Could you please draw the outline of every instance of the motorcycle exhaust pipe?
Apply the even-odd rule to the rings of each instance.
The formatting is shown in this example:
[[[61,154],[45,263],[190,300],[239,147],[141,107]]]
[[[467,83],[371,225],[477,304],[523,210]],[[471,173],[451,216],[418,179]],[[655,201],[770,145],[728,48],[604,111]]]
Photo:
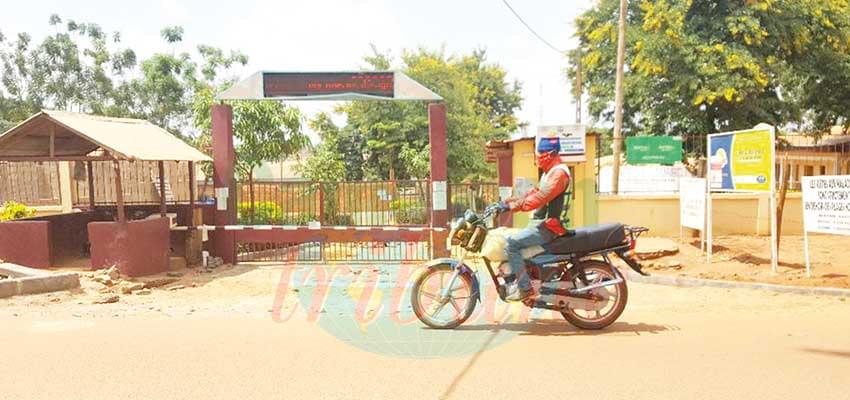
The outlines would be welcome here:
[[[624,278],[616,278],[616,279],[598,283],[584,287],[574,289],[570,289],[570,294],[583,294],[592,290],[604,287],[615,285],[624,282]]]

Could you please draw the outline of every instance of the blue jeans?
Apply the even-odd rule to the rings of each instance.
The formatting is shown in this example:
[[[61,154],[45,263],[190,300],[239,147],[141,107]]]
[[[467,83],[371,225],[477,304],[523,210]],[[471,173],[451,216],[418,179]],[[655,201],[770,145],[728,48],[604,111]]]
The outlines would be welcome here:
[[[529,247],[544,245],[554,239],[555,235],[543,226],[529,226],[529,227],[506,239],[506,251],[511,272],[516,278],[519,289],[526,291],[530,289],[531,283],[527,272],[522,254],[522,250]]]

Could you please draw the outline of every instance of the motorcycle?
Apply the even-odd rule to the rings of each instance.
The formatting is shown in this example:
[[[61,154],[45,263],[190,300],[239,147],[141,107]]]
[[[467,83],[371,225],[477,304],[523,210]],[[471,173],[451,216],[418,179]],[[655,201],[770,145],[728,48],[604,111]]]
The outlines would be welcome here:
[[[633,255],[637,238],[649,228],[612,223],[571,230],[547,244],[525,249],[523,255],[528,273],[537,296],[524,300],[523,304],[529,307],[559,311],[569,323],[581,329],[595,330],[605,328],[617,320],[624,310],[628,299],[628,289],[624,277],[611,261],[612,254],[620,258],[633,270],[645,276]],[[423,273],[417,277],[412,288],[411,297],[413,311],[419,320],[430,328],[451,329],[463,324],[472,314],[481,298],[480,285],[475,263],[465,263],[470,254],[479,254],[503,302],[506,297],[505,286],[515,278],[507,272],[506,239],[517,229],[487,227],[487,220],[498,215],[498,207],[491,205],[480,215],[469,209],[452,223],[447,245],[459,247],[459,257],[435,259],[425,264]],[[493,264],[498,267],[499,273],[494,272]]]

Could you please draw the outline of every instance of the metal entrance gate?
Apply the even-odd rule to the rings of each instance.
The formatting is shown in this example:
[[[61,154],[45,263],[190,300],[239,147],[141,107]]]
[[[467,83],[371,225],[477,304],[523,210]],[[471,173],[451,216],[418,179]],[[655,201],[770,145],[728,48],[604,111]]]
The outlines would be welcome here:
[[[434,246],[444,246],[443,242],[432,245],[432,233],[445,231],[447,227],[430,227],[431,206],[430,181],[423,180],[332,182],[274,181],[262,180],[237,185],[237,216],[239,225],[233,228],[237,250],[237,261],[304,262],[382,262],[423,261],[432,258]],[[479,210],[498,199],[498,185],[494,183],[461,183],[449,185],[449,215],[461,215],[466,208]]]

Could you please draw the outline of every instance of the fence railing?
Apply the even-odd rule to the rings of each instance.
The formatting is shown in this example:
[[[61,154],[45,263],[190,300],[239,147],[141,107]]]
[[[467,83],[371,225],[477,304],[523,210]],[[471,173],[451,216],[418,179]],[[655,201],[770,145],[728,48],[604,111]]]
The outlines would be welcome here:
[[[403,180],[395,181],[314,182],[306,181],[255,181],[252,185],[241,181],[237,186],[237,202],[238,220],[240,224],[269,225],[306,225],[314,221],[324,225],[368,226],[387,226],[391,225],[418,226],[428,225],[430,221],[430,194],[428,180]]]
[[[449,184],[449,201],[451,217],[455,218],[463,216],[465,210],[470,209],[477,212],[481,211],[488,205],[499,201],[500,197],[498,184],[493,182],[475,182],[471,183],[453,183]]]

